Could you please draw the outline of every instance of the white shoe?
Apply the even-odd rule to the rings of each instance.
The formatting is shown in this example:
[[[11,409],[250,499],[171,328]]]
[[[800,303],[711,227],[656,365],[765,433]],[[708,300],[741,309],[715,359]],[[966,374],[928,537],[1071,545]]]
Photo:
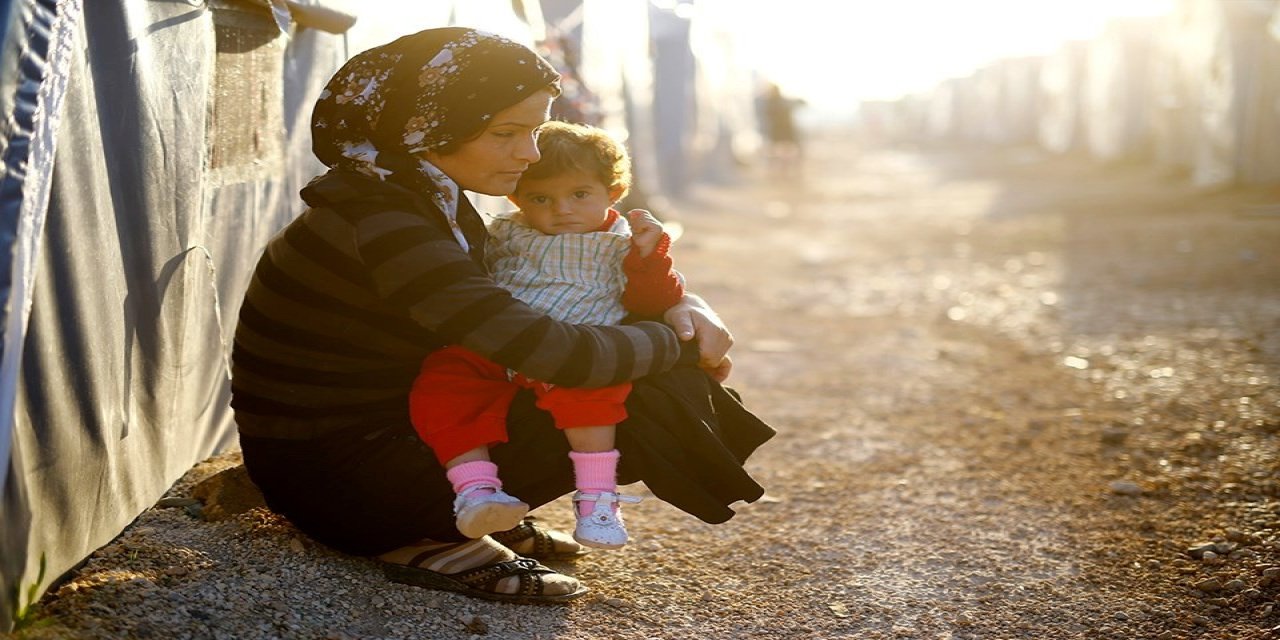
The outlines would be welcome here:
[[[474,539],[479,538],[490,533],[509,530],[520,524],[529,511],[529,505],[497,488],[492,494],[476,494],[474,490],[483,488],[494,489],[494,487],[477,486],[465,490],[456,497],[454,507],[457,529],[466,537]]]
[[[610,492],[586,493],[579,491],[574,494],[573,499],[577,522],[573,537],[580,544],[591,547],[605,549],[619,549],[628,542],[628,536],[620,510],[613,505],[620,503],[639,503],[643,498],[636,496],[626,496]],[[578,502],[594,502],[594,507],[589,515],[581,515],[578,509]]]

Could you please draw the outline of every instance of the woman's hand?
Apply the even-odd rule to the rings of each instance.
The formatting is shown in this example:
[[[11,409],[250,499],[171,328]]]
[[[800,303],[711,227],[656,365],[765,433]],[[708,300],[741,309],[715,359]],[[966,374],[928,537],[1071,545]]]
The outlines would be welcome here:
[[[686,294],[681,302],[667,310],[664,315],[664,321],[673,328],[681,341],[697,339],[699,346],[699,366],[717,381],[721,382],[728,378],[733,364],[727,354],[734,341],[732,335],[719,317],[703,300],[691,294]]]

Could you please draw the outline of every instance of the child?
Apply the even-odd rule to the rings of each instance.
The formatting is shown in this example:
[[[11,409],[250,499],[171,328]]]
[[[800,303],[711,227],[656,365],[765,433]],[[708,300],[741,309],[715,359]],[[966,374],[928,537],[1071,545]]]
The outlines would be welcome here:
[[[485,260],[495,280],[520,300],[562,321],[598,325],[619,323],[626,315],[659,316],[683,298],[683,285],[667,253],[671,241],[658,221],[645,211],[633,210],[624,217],[612,208],[630,187],[630,164],[623,148],[601,129],[552,121],[542,126],[537,144],[542,158],[523,174],[511,198],[520,211],[492,222]],[[457,495],[455,509],[458,531],[473,538],[515,527],[527,513],[528,505],[502,491],[496,465],[489,460],[488,445],[506,440],[506,411],[519,387],[531,388],[538,397],[537,406],[548,411],[569,442],[577,490],[573,497],[577,518],[574,539],[586,546],[616,550],[629,540],[618,505],[640,499],[617,494],[616,473],[619,455],[614,445],[616,424],[627,417],[624,405],[631,383],[596,389],[558,387],[528,379],[461,347],[450,346],[428,355],[410,397],[411,418],[417,431],[440,459]]]

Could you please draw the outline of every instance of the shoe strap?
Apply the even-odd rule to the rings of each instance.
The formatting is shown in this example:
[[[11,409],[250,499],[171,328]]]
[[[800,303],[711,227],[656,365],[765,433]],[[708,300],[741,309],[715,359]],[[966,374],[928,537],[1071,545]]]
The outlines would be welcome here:
[[[457,494],[459,498],[464,498],[476,490],[484,489],[488,489],[493,491],[495,495],[504,493],[501,487],[489,484],[477,484],[467,488]]]
[[[581,502],[583,501],[601,503],[639,503],[645,499],[641,496],[632,496],[614,493],[605,492],[593,493],[585,493],[579,492],[574,495],[573,502]]]

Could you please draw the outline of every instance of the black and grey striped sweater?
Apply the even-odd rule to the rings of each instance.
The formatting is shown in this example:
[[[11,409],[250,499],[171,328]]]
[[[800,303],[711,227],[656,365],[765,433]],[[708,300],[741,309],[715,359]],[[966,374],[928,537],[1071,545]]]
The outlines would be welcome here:
[[[681,344],[667,326],[649,321],[625,326],[584,326],[561,323],[530,308],[493,283],[483,268],[484,224],[464,197],[457,218],[472,248],[470,255],[461,248],[438,209],[409,190],[348,172],[332,171],[313,180],[301,193],[310,208],[269,242],[251,279],[240,313],[233,350],[232,403],[240,432],[250,437],[309,438],[360,424],[376,430],[393,421],[408,421],[408,392],[426,354],[444,345],[459,344],[535,379],[566,386],[591,387],[614,384],[671,368],[681,359]],[[697,355],[686,346],[684,359],[695,360]]]

